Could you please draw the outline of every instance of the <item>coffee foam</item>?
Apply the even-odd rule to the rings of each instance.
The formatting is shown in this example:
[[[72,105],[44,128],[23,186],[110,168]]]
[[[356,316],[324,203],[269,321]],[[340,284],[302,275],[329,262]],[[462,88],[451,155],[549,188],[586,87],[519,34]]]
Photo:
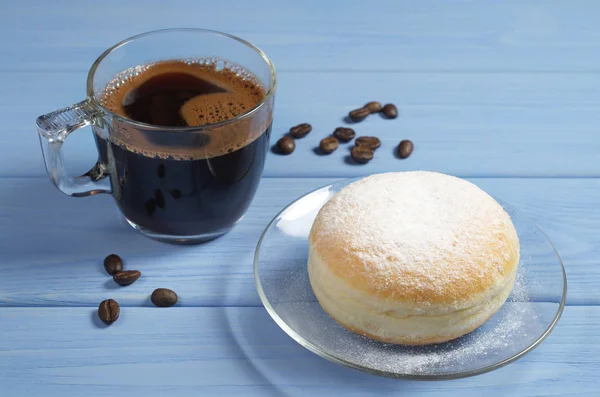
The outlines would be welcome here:
[[[129,92],[155,76],[166,73],[188,73],[222,88],[224,92],[201,95],[192,98],[181,107],[180,114],[189,126],[206,127],[196,131],[178,131],[174,128],[156,129],[144,129],[125,120],[113,119],[109,140],[131,151],[150,157],[184,160],[212,158],[237,150],[251,143],[263,134],[271,124],[273,101],[273,97],[252,115],[220,126],[210,125],[232,119],[246,113],[258,105],[266,95],[264,87],[256,77],[241,66],[216,58],[200,58],[196,59],[162,61],[150,64],[135,66],[120,73],[106,85],[99,96],[99,103],[109,111],[128,118],[123,106],[123,101]]]
[[[207,95],[199,95],[187,101],[181,109],[180,113],[188,125],[195,126],[219,122],[233,118],[253,108],[257,103],[254,97],[242,96],[229,92],[217,93]]]

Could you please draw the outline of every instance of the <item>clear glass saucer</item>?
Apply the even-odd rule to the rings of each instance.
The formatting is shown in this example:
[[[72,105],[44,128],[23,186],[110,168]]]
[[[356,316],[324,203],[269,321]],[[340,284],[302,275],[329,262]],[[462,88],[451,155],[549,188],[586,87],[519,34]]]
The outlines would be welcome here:
[[[308,234],[317,213],[324,203],[353,179],[322,187],[296,200],[280,212],[269,224],[258,242],[254,260],[254,273],[257,290],[264,306],[278,325],[299,344],[322,357],[346,366],[381,376],[427,380],[438,379],[453,379],[481,374],[501,367],[523,356],[542,342],[550,333],[562,314],[566,297],[566,276],[562,262],[551,241],[532,221],[509,205],[497,199],[509,213],[519,235],[521,246],[521,260],[513,292],[500,310],[480,328],[461,338],[441,344],[419,347],[413,347],[380,343],[346,330],[322,310],[309,284],[307,268]]]

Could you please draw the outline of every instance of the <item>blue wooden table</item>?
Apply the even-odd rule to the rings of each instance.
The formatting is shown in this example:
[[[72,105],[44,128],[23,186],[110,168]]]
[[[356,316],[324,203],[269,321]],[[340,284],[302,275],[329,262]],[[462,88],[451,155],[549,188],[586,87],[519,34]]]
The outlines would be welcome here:
[[[594,0],[554,1],[337,1],[305,0],[292,5],[282,1],[175,2],[110,0],[101,2],[75,1],[3,1],[0,5],[0,316],[0,396],[8,396],[323,396],[440,396],[453,393],[463,396],[600,396],[600,87],[600,3]],[[516,362],[491,373],[458,381],[416,382],[380,378],[335,365],[301,348],[280,330],[261,305],[253,284],[252,261],[255,245],[266,224],[283,206],[306,192],[339,179],[384,171],[430,169],[464,177],[529,214],[548,234],[563,257],[569,280],[568,303],[558,327],[540,347]],[[292,125],[310,121],[315,129],[288,158],[270,154],[259,192],[244,220],[225,237],[200,246],[180,247],[154,242],[134,232],[120,217],[110,196],[73,199],[60,194],[46,178],[34,124],[36,116],[83,99],[87,68],[103,50],[119,40],[143,31],[183,26],[221,30],[244,37],[267,52],[278,69],[279,84],[273,132],[275,140]],[[393,121],[374,118],[358,126],[359,133],[380,136],[384,144],[373,161],[364,167],[346,164],[343,149],[326,158],[312,153],[319,140],[341,123],[343,114],[369,100],[397,103],[401,116]],[[90,130],[71,135],[65,149],[71,172],[84,172],[96,159]],[[129,288],[116,288],[102,269],[101,259],[113,251],[125,257],[129,268],[141,269],[143,277]],[[181,295],[178,307],[162,310],[151,307],[147,294],[157,287],[171,287]],[[95,316],[98,303],[109,297],[121,302],[122,317],[110,327],[102,327]],[[412,139],[417,147],[412,157],[403,161],[394,158],[392,150],[400,139]]]

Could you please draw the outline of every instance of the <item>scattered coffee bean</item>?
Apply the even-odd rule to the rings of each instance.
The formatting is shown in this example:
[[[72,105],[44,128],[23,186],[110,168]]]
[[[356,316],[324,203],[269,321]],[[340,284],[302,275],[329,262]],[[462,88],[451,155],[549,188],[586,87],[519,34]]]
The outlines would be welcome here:
[[[351,150],[351,156],[354,161],[362,164],[367,163],[371,160],[373,159],[374,154],[373,150],[366,146],[354,146]]]
[[[355,132],[353,129],[344,127],[339,127],[334,130],[334,131],[333,135],[340,141],[345,143],[351,141],[355,136]]]
[[[172,197],[175,199],[180,199],[182,195],[181,191],[179,189],[175,189],[170,192]]]
[[[278,140],[276,145],[278,149],[281,154],[288,155],[292,153],[295,149],[295,144],[294,139],[288,136],[285,136]]]
[[[128,270],[126,271],[120,271],[113,274],[113,278],[116,283],[122,286],[126,286],[131,284],[135,282],[141,275],[141,272],[140,272],[136,270]]]
[[[298,139],[303,138],[307,135],[312,131],[312,127],[310,124],[306,123],[302,123],[290,129],[290,134],[293,138]]]
[[[332,135],[321,140],[320,143],[319,147],[321,151],[325,154],[329,154],[331,153],[337,149],[339,145],[338,139]]]
[[[122,260],[118,255],[114,254],[109,254],[104,260],[104,267],[106,271],[109,275],[113,275],[115,273],[123,270],[123,264]]]
[[[117,320],[120,313],[120,309],[118,303],[112,299],[108,299],[101,302],[98,308],[98,315],[101,320],[106,324],[110,324]]]
[[[402,159],[408,158],[411,154],[413,150],[414,146],[412,142],[409,140],[402,140],[398,146],[397,151],[397,155]]]
[[[398,115],[398,111],[395,105],[393,104],[386,104],[383,108],[383,113],[387,118],[391,119],[395,119]]]
[[[148,214],[152,215],[156,209],[156,201],[155,203],[154,199],[149,199],[145,204],[146,210],[148,213]]]
[[[158,307],[168,307],[172,306],[176,304],[178,300],[177,294],[173,291],[169,289],[163,288],[159,288],[154,290],[151,296],[151,300],[154,305]]]
[[[382,111],[383,108],[380,102],[374,101],[373,101],[366,103],[364,107],[368,109],[370,112],[371,113],[377,113],[381,111]]]
[[[356,146],[362,146],[367,147],[374,151],[375,150],[381,146],[381,142],[378,137],[366,136],[362,136],[364,137],[360,137],[356,138],[355,143]]]
[[[349,117],[352,121],[357,122],[359,122],[365,119],[370,113],[369,109],[365,108],[359,108],[349,112]]]
[[[161,190],[160,189],[156,189],[155,192],[155,202],[159,209],[160,208],[164,208],[165,204],[165,199],[163,194]]]

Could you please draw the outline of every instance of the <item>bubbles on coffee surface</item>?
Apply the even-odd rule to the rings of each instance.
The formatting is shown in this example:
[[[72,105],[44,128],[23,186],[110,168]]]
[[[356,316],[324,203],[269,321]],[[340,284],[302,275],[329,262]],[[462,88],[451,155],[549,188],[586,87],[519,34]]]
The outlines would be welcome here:
[[[219,59],[207,59],[203,62],[187,60],[163,61],[148,65],[135,67],[120,75],[107,86],[102,96],[102,103],[112,111],[139,122],[160,126],[195,126],[211,124],[233,118],[254,107],[261,101],[265,94],[264,90],[258,81],[246,71]],[[191,100],[194,104],[186,105]]]
[[[228,92],[218,93],[208,95],[199,95],[187,101],[182,107],[180,113],[187,125],[194,126],[198,126],[206,124],[212,124],[234,118],[246,112],[256,106],[256,102],[254,98],[250,96],[244,97]]]
[[[128,119],[157,127],[194,127],[217,124],[236,118],[258,106],[266,95],[265,89],[257,78],[243,67],[218,58],[168,60],[136,66],[121,72],[107,85],[99,96],[100,103],[110,111]],[[143,155],[154,157],[184,159],[209,158],[234,151],[250,143],[264,132],[265,126],[261,126],[262,131],[248,131],[253,125],[235,125],[237,121],[211,135],[209,139],[197,140],[181,143],[187,147],[186,153],[176,152],[165,154],[165,145],[156,143],[164,140],[156,137],[156,128],[149,132],[143,129],[150,128],[124,122],[121,126],[122,131],[111,136],[111,140]]]

